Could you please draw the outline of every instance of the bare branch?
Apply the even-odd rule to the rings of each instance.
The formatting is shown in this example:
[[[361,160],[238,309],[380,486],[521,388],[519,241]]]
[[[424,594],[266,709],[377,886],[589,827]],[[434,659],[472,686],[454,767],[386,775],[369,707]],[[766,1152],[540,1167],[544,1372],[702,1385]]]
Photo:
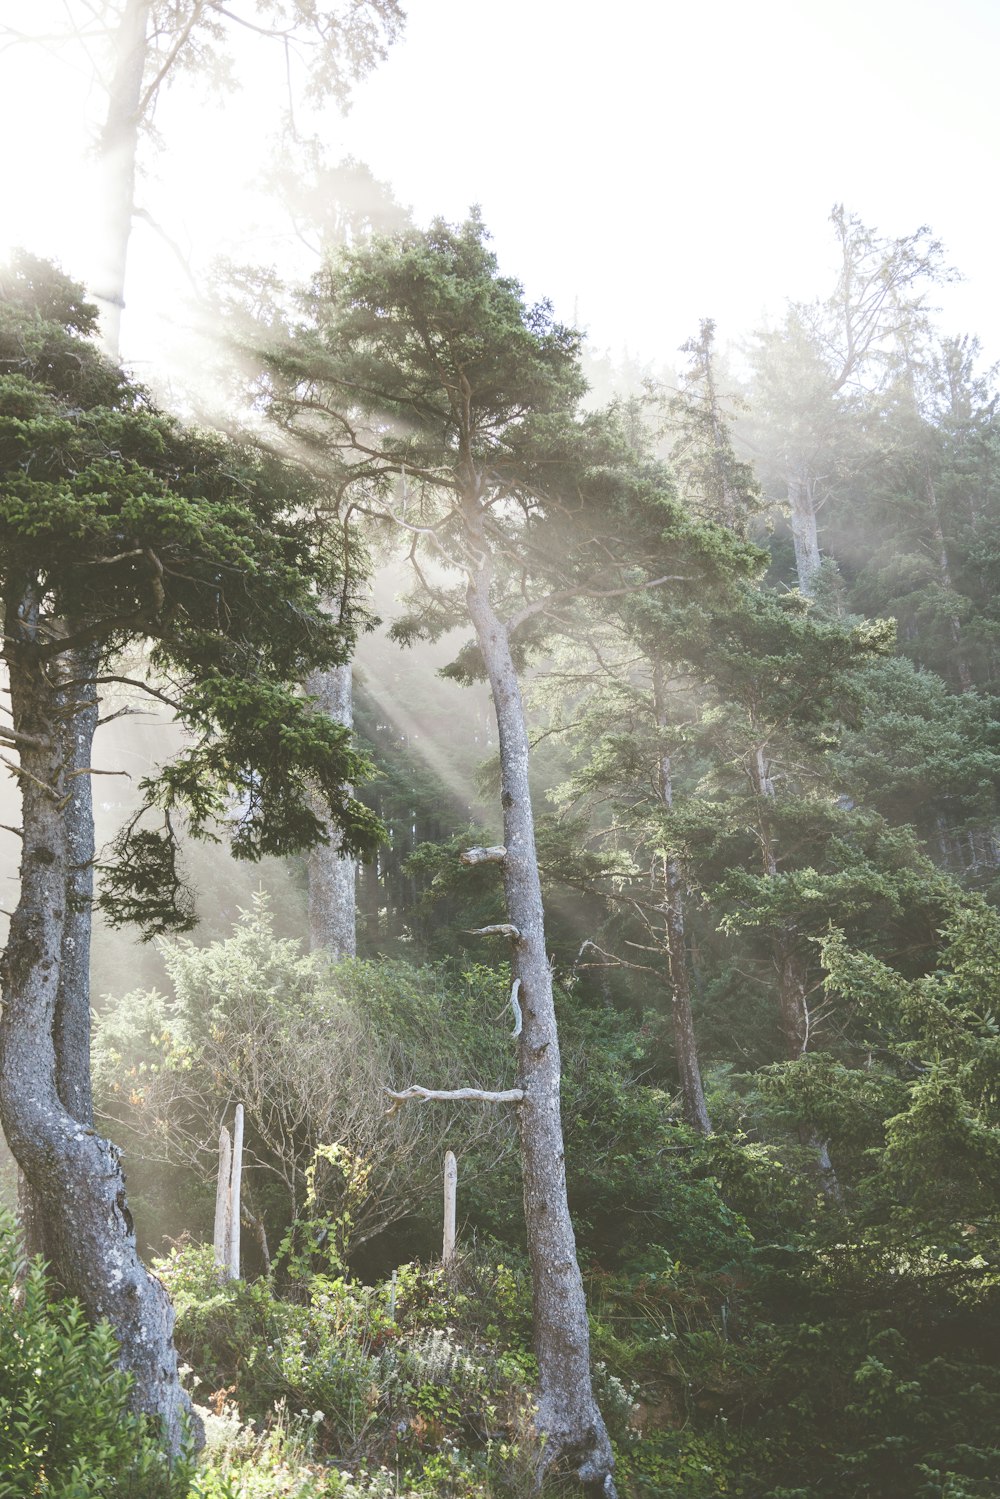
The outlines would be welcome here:
[[[0,726],[0,742],[15,748],[21,747],[45,750],[51,748],[51,742],[36,736],[13,730],[4,726]]]
[[[462,864],[471,866],[486,863],[503,863],[506,858],[506,848],[502,846],[491,846],[487,847],[476,847],[468,849],[460,853],[459,859]]]
[[[478,936],[495,935],[507,936],[516,942],[521,942],[521,934],[517,927],[509,923],[502,923],[484,926],[478,929],[465,929],[465,934]]]
[[[159,700],[176,711],[181,712],[181,705],[156,688],[141,680],[117,675],[107,675],[94,678],[94,682],[98,684],[118,684],[136,688]]]
[[[523,1017],[518,995],[521,985],[521,978],[515,978],[512,985],[509,1001],[514,1013],[515,1024],[511,1034],[511,1039],[517,1039],[521,1034],[523,1022]]]
[[[525,1094],[522,1089],[512,1089],[497,1091],[469,1088],[450,1090],[434,1090],[415,1085],[401,1091],[397,1091],[386,1088],[385,1092],[394,1102],[387,1112],[392,1115],[402,1103],[416,1098],[422,1101],[477,1101],[491,1103],[522,1102]]]

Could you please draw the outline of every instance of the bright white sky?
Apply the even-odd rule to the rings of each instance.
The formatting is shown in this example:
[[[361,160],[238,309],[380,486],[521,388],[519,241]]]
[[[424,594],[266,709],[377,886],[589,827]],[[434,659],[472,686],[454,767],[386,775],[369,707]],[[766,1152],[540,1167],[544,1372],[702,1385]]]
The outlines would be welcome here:
[[[520,277],[532,298],[550,296],[560,316],[588,327],[595,346],[664,364],[705,315],[716,318],[723,341],[736,341],[785,301],[826,293],[835,261],[826,215],[837,200],[890,236],[930,223],[967,281],[942,293],[946,329],[979,333],[989,359],[1000,358],[996,152],[1000,66],[1000,4],[993,0],[679,0],[624,0],[592,6],[569,0],[409,0],[406,38],[357,93],[347,119],[330,110],[316,123],[334,160],[348,152],[365,160],[424,221],[438,212],[454,220],[480,202],[505,271]],[[147,149],[142,201],[203,271],[215,253],[283,262],[290,252],[286,226],[257,189],[284,101],[284,57],[245,32],[245,49],[234,60],[248,86],[239,94],[213,97],[202,84],[172,89],[157,115],[163,149]],[[15,46],[0,55],[0,245],[22,243],[82,275],[89,200],[87,150],[102,103],[83,62]],[[146,226],[137,226],[131,263],[124,350],[142,368],[158,352],[164,316],[175,314],[182,283],[171,256]],[[79,0],[0,0],[0,19],[35,31],[80,8]],[[233,10],[253,16],[252,0],[230,0]]]

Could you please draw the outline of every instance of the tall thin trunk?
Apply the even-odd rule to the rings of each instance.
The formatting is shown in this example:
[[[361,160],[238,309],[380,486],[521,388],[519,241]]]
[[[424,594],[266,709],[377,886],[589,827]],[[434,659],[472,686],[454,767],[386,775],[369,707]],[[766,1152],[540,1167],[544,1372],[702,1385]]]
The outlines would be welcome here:
[[[465,505],[467,529],[482,562],[469,576],[467,603],[490,683],[499,733],[502,809],[506,855],[503,868],[507,913],[519,935],[513,945],[513,970],[519,981],[523,1026],[519,1044],[520,1086],[524,1092],[520,1120],[525,1219],[532,1272],[535,1344],[539,1368],[537,1427],[544,1440],[542,1467],[567,1458],[590,1494],[614,1496],[612,1447],[593,1392],[586,1304],[567,1199],[564,1147],[560,1108],[561,1068],[551,971],[545,947],[544,918],[528,779],[529,744],[523,703],[506,627],[494,611],[490,597],[492,566],[476,497]]]
[[[313,951],[325,951],[336,957],[355,957],[357,949],[356,918],[356,861],[342,852],[340,834],[327,819],[328,842],[312,849],[308,858],[308,886],[310,946]],[[313,673],[306,682],[306,690],[318,699],[319,706],[333,721],[349,728],[353,725],[352,666],[348,663],[322,672]]]
[[[924,478],[925,494],[930,512],[933,536],[937,553],[937,565],[942,588],[948,593],[952,592],[953,587],[950,563],[932,471],[925,456],[924,465]],[[961,692],[972,691],[973,681],[962,643],[961,623],[957,615],[953,614],[949,617],[949,629],[954,649],[955,668]]]
[[[68,767],[59,713],[76,687],[55,687],[32,652],[35,611],[29,586],[20,599],[8,599],[7,620],[21,640],[8,648],[13,729],[19,737],[23,841],[19,897],[2,963],[3,1013],[0,1022],[0,1125],[30,1188],[38,1231],[49,1253],[52,1273],[67,1293],[78,1298],[92,1319],[107,1318],[120,1344],[120,1363],[133,1377],[131,1399],[135,1408],[161,1418],[169,1449],[178,1450],[184,1415],[191,1409],[179,1383],[172,1339],[173,1313],[164,1288],[148,1274],[139,1257],[118,1151],[89,1125],[75,1118],[61,1095],[54,1034],[59,1004],[73,874],[67,874],[78,855],[68,810],[77,779]]]
[[[102,339],[111,358],[118,358],[128,250],[135,208],[136,164],[143,78],[147,51],[147,32],[151,0],[126,0],[117,40],[115,66],[110,87],[108,110],[100,142],[99,166],[101,179],[99,252],[95,266],[93,292],[101,311]]]
[[[781,928],[774,936],[772,944],[773,962],[777,974],[780,1023],[788,1059],[795,1062],[806,1054],[810,1039],[810,1019],[807,1000],[808,990],[808,971],[796,935],[790,928]],[[758,822],[764,871],[771,878],[778,873],[777,840],[771,812],[776,795],[763,746],[757,745],[748,760],[749,775],[758,801]],[[828,1197],[840,1199],[840,1188],[827,1145],[814,1130],[804,1126],[799,1132],[801,1143],[815,1153],[819,1182]]]
[[[813,482],[803,466],[792,470],[787,477],[787,490],[797,575],[800,592],[809,598],[814,594],[816,575],[821,565]]]
[[[663,876],[668,970],[671,989],[671,1018],[676,1061],[680,1078],[685,1119],[702,1134],[707,1136],[713,1130],[705,1101],[692,1013],[690,974],[686,951],[684,924],[684,890],[682,870],[678,859],[668,856],[663,859]],[[661,752],[658,763],[659,791],[663,805],[669,812],[673,803],[671,759],[667,753]],[[663,693],[662,673],[654,671],[654,710],[658,728],[665,729],[667,722]]]
[[[775,935],[773,942],[774,965],[778,977],[779,1007],[781,1026],[789,1059],[794,1060],[803,1055],[808,1046],[809,1032],[806,974],[794,933],[789,929],[783,929]],[[770,775],[764,748],[758,744],[747,760],[751,783],[758,801],[758,828],[764,873],[772,879],[778,872],[777,840],[771,810],[776,799],[774,783]]]

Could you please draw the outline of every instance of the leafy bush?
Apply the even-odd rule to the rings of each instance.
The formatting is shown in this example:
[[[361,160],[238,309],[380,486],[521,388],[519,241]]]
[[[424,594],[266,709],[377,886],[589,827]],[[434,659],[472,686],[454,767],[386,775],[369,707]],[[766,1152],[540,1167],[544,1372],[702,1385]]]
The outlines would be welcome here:
[[[138,1168],[137,1218],[149,1238],[183,1224],[197,1235],[208,1234],[213,1208],[219,1125],[236,1100],[246,1107],[244,1210],[273,1249],[309,1200],[310,1218],[351,1216],[349,1241],[341,1234],[340,1252],[347,1255],[414,1214],[437,1193],[442,1151],[451,1147],[460,1158],[482,1143],[490,1160],[514,1153],[514,1120],[485,1105],[386,1110],[385,1089],[420,1081],[442,1087],[466,1085],[509,1086],[516,1058],[497,1017],[504,1009],[506,979],[481,967],[461,976],[401,962],[343,962],[331,967],[275,935],[266,900],[260,896],[227,939],[200,948],[185,940],[162,944],[173,995],[136,993],[108,1002],[96,1032],[94,1072],[98,1106]],[[341,1152],[339,1165],[328,1157],[333,1145]]]
[[[89,1325],[77,1301],[50,1301],[51,1290],[40,1261],[26,1266],[19,1258],[13,1223],[7,1217],[0,1221],[0,1499],[32,1499],[43,1494],[49,1499],[182,1499],[188,1492],[192,1466],[186,1455],[171,1464],[146,1420],[128,1410],[130,1378],[118,1368],[118,1348],[109,1324]]]

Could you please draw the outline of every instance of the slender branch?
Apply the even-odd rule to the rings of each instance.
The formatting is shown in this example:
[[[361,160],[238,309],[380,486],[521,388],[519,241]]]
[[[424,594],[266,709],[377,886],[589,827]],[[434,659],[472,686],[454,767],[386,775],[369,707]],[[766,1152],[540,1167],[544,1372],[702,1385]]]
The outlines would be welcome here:
[[[22,767],[15,764],[0,754],[0,762],[8,768],[15,777],[27,780],[36,786],[46,795],[58,804],[60,800],[58,791],[49,784],[43,781]]]
[[[97,684],[118,684],[136,688],[159,700],[176,711],[181,712],[181,704],[168,696],[164,693],[141,680],[117,675],[106,675],[91,679]]]
[[[608,598],[638,593],[671,582],[687,582],[689,578],[683,575],[667,575],[639,584],[608,590],[581,589],[577,588],[559,590],[551,593],[518,611],[506,620],[508,631],[514,631],[529,618],[548,609],[557,603],[576,598]]]
[[[196,0],[191,13],[160,68],[146,89],[139,102],[135,116],[136,121],[143,120],[156,97],[160,86],[186,44],[193,30],[201,18],[204,8],[204,0]]]

